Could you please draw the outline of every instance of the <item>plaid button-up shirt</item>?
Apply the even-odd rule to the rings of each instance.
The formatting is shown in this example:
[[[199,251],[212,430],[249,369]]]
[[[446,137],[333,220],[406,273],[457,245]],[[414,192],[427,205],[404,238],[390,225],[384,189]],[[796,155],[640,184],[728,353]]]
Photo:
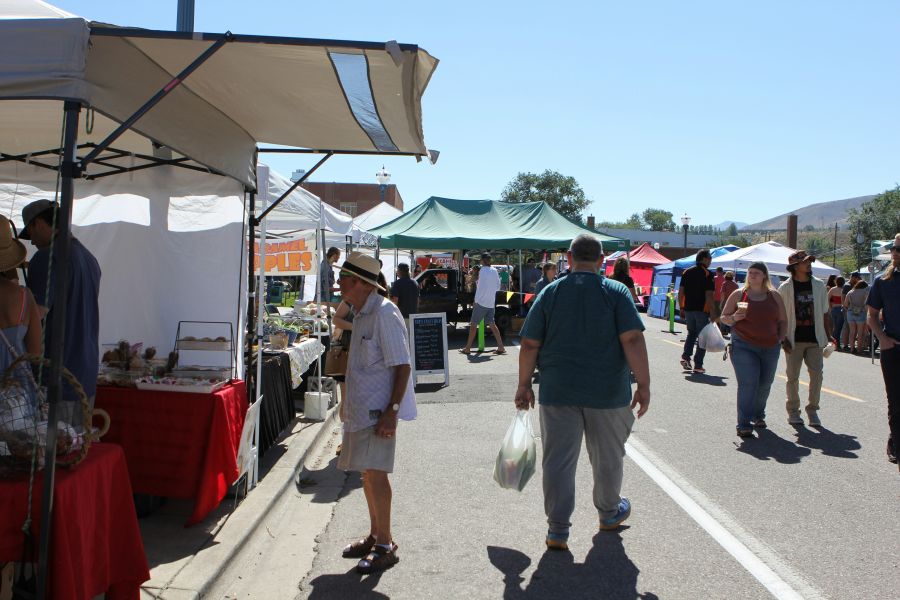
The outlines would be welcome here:
[[[396,305],[373,291],[361,309],[354,318],[346,379],[347,397],[347,421],[344,426],[351,432],[371,427],[377,423],[381,411],[385,410],[390,402],[394,379],[394,367],[411,363],[407,329],[401,314]],[[400,405],[399,419],[411,420],[416,417],[416,406],[411,375]]]

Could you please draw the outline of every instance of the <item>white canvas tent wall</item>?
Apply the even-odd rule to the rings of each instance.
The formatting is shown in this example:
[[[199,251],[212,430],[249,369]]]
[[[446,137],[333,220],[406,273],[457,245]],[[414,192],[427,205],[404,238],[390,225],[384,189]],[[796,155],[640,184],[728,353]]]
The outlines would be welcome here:
[[[243,242],[245,216],[243,187],[233,179],[169,167],[134,172],[125,193],[116,179],[102,179],[77,185],[72,218],[72,233],[97,257],[102,273],[100,296],[100,343],[113,343],[122,338],[155,346],[162,358],[173,348],[178,320],[222,321],[231,323],[238,342],[242,341],[246,308],[246,255]],[[22,230],[21,209],[36,199],[53,199],[55,180],[49,172],[32,167],[30,173],[20,172],[21,179],[41,183],[37,187],[25,184],[0,184],[0,211]],[[238,353],[238,373],[243,373],[243,357]]]
[[[790,276],[787,270],[788,258],[796,250],[775,242],[769,241],[730,252],[714,258],[711,263],[711,270],[720,267],[726,270],[746,270],[753,262],[762,262],[766,264],[771,275]],[[825,279],[832,274],[840,274],[839,271],[817,260],[813,265],[813,275],[818,278]]]

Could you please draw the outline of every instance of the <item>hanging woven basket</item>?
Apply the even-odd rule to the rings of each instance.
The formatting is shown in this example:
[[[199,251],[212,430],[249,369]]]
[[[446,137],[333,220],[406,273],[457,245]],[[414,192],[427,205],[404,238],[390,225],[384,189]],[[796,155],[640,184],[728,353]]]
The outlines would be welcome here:
[[[101,409],[91,410],[83,387],[70,371],[63,366],[61,376],[71,387],[78,399],[82,412],[85,432],[74,437],[62,430],[58,431],[56,447],[57,464],[64,467],[74,467],[85,459],[92,443],[97,441],[109,430],[110,418],[107,412]],[[26,472],[31,469],[36,448],[38,453],[37,460],[38,469],[43,466],[43,458],[46,451],[43,443],[35,444],[34,437],[43,437],[33,419],[23,430],[25,434],[15,435],[8,435],[10,428],[0,422],[0,441],[6,444],[8,453],[0,456],[0,476]],[[0,382],[0,392],[11,405],[26,402],[34,403],[16,373],[20,365],[27,364],[49,367],[50,361],[43,357],[30,354],[23,354],[7,367]],[[92,424],[94,416],[102,418],[103,423],[99,431],[95,431]],[[33,410],[41,410],[40,406]]]

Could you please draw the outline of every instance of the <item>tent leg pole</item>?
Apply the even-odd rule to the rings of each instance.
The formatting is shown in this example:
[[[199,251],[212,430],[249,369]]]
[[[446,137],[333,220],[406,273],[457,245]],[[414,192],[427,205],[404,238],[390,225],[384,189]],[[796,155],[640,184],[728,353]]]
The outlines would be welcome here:
[[[49,558],[50,553],[56,458],[55,452],[57,433],[57,408],[61,398],[62,386],[61,375],[65,338],[66,302],[68,287],[69,254],[71,235],[70,227],[74,192],[74,179],[78,174],[76,148],[78,126],[81,104],[67,100],[64,105],[65,121],[60,203],[56,218],[57,232],[53,246],[55,269],[51,274],[55,282],[53,304],[54,308],[50,325],[51,338],[49,376],[45,381],[48,387],[49,413],[45,447],[52,449],[45,455],[44,482],[41,503],[41,527],[39,541],[37,599],[47,598]],[[83,423],[86,429],[91,428],[91,423]]]
[[[255,211],[256,193],[250,192],[248,227],[248,298],[249,296],[246,332],[248,342],[245,351],[244,380],[248,378],[252,361],[256,327],[256,305],[257,299],[255,273],[255,256],[257,251],[255,247],[256,241],[255,234],[256,228]],[[248,390],[251,398],[255,398],[258,392],[258,382],[254,381]]]

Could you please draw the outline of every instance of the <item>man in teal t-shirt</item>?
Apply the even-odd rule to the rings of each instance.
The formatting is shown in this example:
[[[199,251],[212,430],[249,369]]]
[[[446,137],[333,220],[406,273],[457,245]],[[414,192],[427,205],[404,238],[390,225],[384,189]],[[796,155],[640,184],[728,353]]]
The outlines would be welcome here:
[[[535,301],[522,329],[519,364],[519,385],[514,400],[519,409],[533,408],[535,399],[531,381],[535,366],[539,366],[541,375],[539,400],[543,454],[543,488],[549,527],[546,543],[550,549],[566,549],[574,503],[575,471],[583,437],[586,442],[594,479],[593,501],[598,511],[600,529],[616,529],[630,515],[631,503],[620,495],[623,473],[624,446],[634,421],[633,409],[639,405],[637,416],[641,417],[649,407],[649,369],[642,324],[628,289],[623,284],[597,275],[602,259],[602,246],[595,237],[585,234],[574,239],[568,253],[571,274],[547,285]],[[637,388],[632,396],[629,369],[634,373]]]

